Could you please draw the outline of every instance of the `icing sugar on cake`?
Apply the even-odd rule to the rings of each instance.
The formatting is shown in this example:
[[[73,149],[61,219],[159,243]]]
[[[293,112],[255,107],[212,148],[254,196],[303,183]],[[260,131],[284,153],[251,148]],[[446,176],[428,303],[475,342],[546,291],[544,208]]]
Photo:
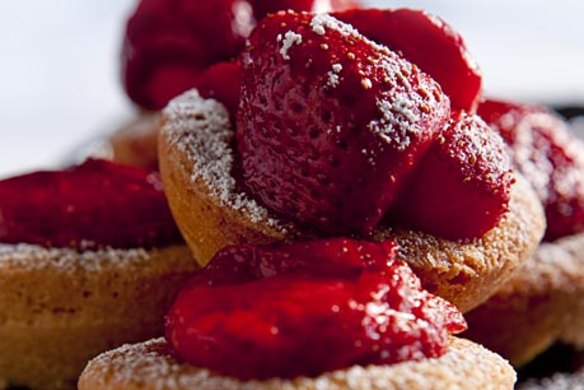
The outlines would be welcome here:
[[[515,378],[515,373],[503,359],[480,346],[464,340],[452,338],[450,350],[441,358],[383,366],[355,366],[342,370],[326,373],[316,378],[301,377],[291,380],[273,379],[265,381],[254,381],[242,382],[229,377],[219,376],[209,371],[178,362],[172,355],[166,342],[161,338],[134,345],[125,345],[115,350],[104,353],[90,362],[80,380],[80,389],[104,388],[157,389],[177,390],[183,389],[270,390],[369,389],[373,390],[447,388],[485,388],[486,383],[493,386],[489,388],[511,388]]]
[[[268,210],[248,195],[239,190],[235,179],[232,174],[235,158],[232,145],[234,140],[234,131],[230,121],[228,112],[224,105],[214,99],[203,99],[196,90],[191,90],[174,99],[164,111],[167,120],[161,130],[169,140],[173,144],[189,158],[192,163],[192,181],[202,180],[210,190],[210,195],[218,200],[221,205],[240,212],[248,218],[251,222],[264,224],[283,233],[294,231],[292,225],[286,224],[271,216]]]
[[[37,245],[25,244],[0,244],[0,266],[23,269],[58,269],[64,271],[82,268],[91,271],[97,271],[106,267],[117,267],[122,268],[127,266],[132,263],[138,264],[146,262],[150,260],[151,256],[147,250],[141,248],[131,249],[113,249],[109,248],[92,251],[79,252],[72,249],[64,248],[45,248]]]

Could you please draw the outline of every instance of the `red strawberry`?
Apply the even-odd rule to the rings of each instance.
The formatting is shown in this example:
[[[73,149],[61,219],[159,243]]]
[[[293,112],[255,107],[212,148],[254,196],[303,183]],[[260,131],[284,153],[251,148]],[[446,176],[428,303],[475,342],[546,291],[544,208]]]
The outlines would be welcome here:
[[[130,98],[145,109],[159,109],[165,106],[169,99],[195,86],[202,72],[210,65],[237,56],[243,48],[245,41],[255,24],[252,7],[247,0],[142,0],[128,22],[122,58],[124,85]]]
[[[207,69],[201,78],[197,86],[201,96],[218,100],[226,106],[232,118],[236,117],[237,110],[239,106],[241,85],[243,77],[243,68],[239,62],[221,62]]]
[[[373,229],[391,206],[417,161],[439,134],[449,115],[449,102],[437,83],[417,68],[384,47],[379,46],[361,36],[352,27],[329,16],[280,12],[264,20],[251,36],[249,49],[244,54],[245,68],[237,130],[237,145],[241,159],[244,184],[270,208],[300,222],[315,226],[329,234],[368,232]]]
[[[479,106],[479,114],[495,129],[502,135],[509,147],[513,161],[518,170],[527,177],[538,194],[545,208],[547,223],[546,240],[552,240],[584,230],[584,144],[572,135],[566,123],[543,107],[489,100]]]
[[[50,247],[70,247],[82,250],[106,246],[121,248],[162,246],[182,241],[167,204],[158,176],[145,170],[123,166],[100,160],[89,160],[84,164],[65,171],[51,172],[39,172],[0,181],[0,243],[22,243],[35,244]]]
[[[277,244],[260,246],[250,245],[238,245],[225,248],[216,255],[206,268],[204,272],[193,278],[188,285],[193,288],[200,285],[219,285],[267,278],[284,273],[296,272],[309,269],[312,275],[320,276],[350,277],[365,270],[373,272],[383,272],[389,262],[394,262],[397,248],[393,241],[377,242],[357,241],[344,238],[331,239],[287,244]]]
[[[352,25],[368,38],[386,46],[402,55],[440,83],[444,91],[449,97],[454,108],[474,112],[479,102],[482,82],[482,75],[477,64],[468,51],[463,39],[454,29],[441,19],[424,11],[403,8],[399,9],[375,10],[377,9],[355,10],[334,14],[334,16]]]
[[[408,189],[404,194],[395,212],[406,225],[443,237],[454,239],[479,237],[496,225],[508,209],[510,197],[510,188],[514,181],[511,169],[511,163],[501,138],[494,132],[476,115],[461,114],[455,115],[440,138],[432,147],[420,163]]]
[[[166,337],[180,358],[197,367],[205,367],[222,374],[244,379],[264,379],[275,377],[315,376],[325,372],[354,365],[387,364],[442,355],[446,350],[448,333],[457,333],[467,328],[463,316],[451,304],[421,289],[420,281],[406,264],[396,261],[393,243],[376,244],[343,239],[300,244],[264,247],[231,247],[219,253],[204,270],[185,286],[166,317]]]
[[[318,13],[327,13],[335,11],[342,11],[361,7],[360,0],[251,0],[254,7],[254,11],[257,18],[259,20],[263,19],[267,14],[276,12],[282,10],[293,10],[298,12],[303,11]]]

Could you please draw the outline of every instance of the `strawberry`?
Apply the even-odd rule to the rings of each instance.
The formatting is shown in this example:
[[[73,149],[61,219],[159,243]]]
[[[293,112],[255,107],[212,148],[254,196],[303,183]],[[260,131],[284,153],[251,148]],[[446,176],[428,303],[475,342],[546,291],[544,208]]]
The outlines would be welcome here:
[[[462,314],[449,303],[422,290],[419,280],[408,266],[395,258],[396,246],[391,242],[379,244],[342,239],[287,245],[230,247],[218,253],[208,266],[184,287],[166,317],[166,336],[179,358],[193,365],[245,380],[278,377],[316,376],[324,372],[347,367],[351,365],[386,364],[441,356],[446,350],[449,333],[457,333],[467,329]]]
[[[249,47],[244,54],[244,75],[236,136],[244,184],[271,209],[299,222],[313,226],[326,234],[369,233],[392,205],[416,163],[439,134],[449,116],[449,102],[437,83],[416,67],[389,50],[366,39],[348,25],[330,16],[280,12],[265,19],[252,34]]]
[[[100,160],[89,160],[83,164],[64,171],[48,172],[39,172],[0,181],[0,242],[14,244],[25,243],[51,247],[69,247],[81,250],[103,247],[125,248],[162,246],[183,242],[170,212],[157,174],[141,169],[123,166]]]
[[[454,115],[439,139],[423,158],[407,190],[401,199],[401,204],[393,210],[404,224],[443,237],[454,239],[479,237],[496,225],[508,209],[510,197],[510,188],[514,181],[511,169],[511,163],[501,137],[493,131],[478,116],[463,113]]]
[[[479,114],[496,130],[501,134],[508,146],[515,166],[530,182],[536,191],[545,209],[547,221],[546,240],[552,240],[584,230],[584,144],[573,136],[565,122],[545,108],[531,105],[524,105],[500,101],[488,100],[479,106]]]
[[[255,14],[258,20],[263,19],[266,15],[282,10],[293,10],[298,12],[303,11],[318,13],[327,13],[335,11],[342,11],[361,7],[360,1],[356,0],[251,0],[253,5]]]
[[[482,81],[482,75],[477,64],[469,52],[462,37],[450,26],[441,19],[425,11],[404,8],[383,10],[371,9],[358,9],[345,12],[335,13],[334,16],[354,26],[361,33],[370,39],[386,46],[402,55],[440,83],[444,91],[449,97],[454,108],[471,112],[476,111],[480,96]]]
[[[245,40],[255,25],[252,8],[247,0],[142,0],[127,23],[122,59],[124,86],[130,98],[143,108],[154,110],[164,107],[169,99],[196,85],[203,71],[212,64],[235,57],[240,53],[244,46]]]
[[[212,66],[206,70],[197,85],[197,88],[202,96],[206,98],[212,98],[218,100],[226,106],[232,118],[236,117],[237,110],[239,106],[241,85],[243,76],[243,68],[239,62],[222,62]]]

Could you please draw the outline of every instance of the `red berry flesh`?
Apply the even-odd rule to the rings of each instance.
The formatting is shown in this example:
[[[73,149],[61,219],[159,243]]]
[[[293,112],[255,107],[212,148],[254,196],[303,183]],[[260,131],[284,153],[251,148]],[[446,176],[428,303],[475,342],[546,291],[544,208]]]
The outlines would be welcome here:
[[[573,135],[564,121],[543,107],[488,100],[479,106],[479,113],[492,128],[499,132],[509,147],[514,165],[530,182],[536,191],[544,206],[547,220],[546,240],[551,240],[584,231],[584,144]]]
[[[238,62],[221,62],[207,69],[201,78],[197,86],[200,94],[205,98],[212,98],[217,100],[226,106],[231,117],[235,119],[239,107],[241,86],[243,75],[243,66]]]
[[[123,166],[100,160],[89,160],[83,164],[65,171],[39,172],[0,181],[0,242],[10,244],[26,243],[49,247],[70,248],[82,250],[104,247],[124,248],[164,246],[183,242],[171,214],[158,175],[145,170]]]
[[[195,86],[204,70],[210,65],[236,57],[244,47],[245,40],[255,25],[252,7],[247,0],[142,0],[128,21],[126,31],[122,60],[124,85],[129,97],[142,108],[153,110],[161,109],[173,97]]]
[[[251,0],[254,7],[254,11],[257,18],[259,20],[263,19],[266,15],[282,10],[293,10],[298,12],[303,11],[317,13],[328,13],[336,11],[343,11],[361,7],[360,1],[356,0]]]
[[[392,50],[402,55],[408,60],[418,66],[438,82],[449,97],[453,108],[475,113],[480,97],[482,82],[482,75],[476,62],[470,54],[462,37],[454,29],[441,19],[425,11],[403,8],[382,10],[372,9],[357,9],[334,14],[334,16],[354,26],[363,35],[376,42],[387,46]]]
[[[410,186],[401,199],[401,204],[394,210],[398,217],[405,224],[432,234],[451,239],[472,238],[480,237],[498,223],[508,209],[510,198],[511,187],[514,181],[510,160],[501,137],[491,129],[477,115],[461,114],[454,116],[438,140],[424,157],[411,181]]]
[[[441,356],[446,351],[449,333],[462,332],[467,327],[462,314],[447,302],[421,289],[420,282],[407,265],[395,260],[392,243],[378,244],[339,239],[286,246],[258,247],[231,247],[219,253],[206,269],[201,272],[182,290],[166,318],[166,336],[179,358],[197,367],[205,367],[222,374],[245,380],[278,377],[316,376],[324,372],[348,367],[352,365],[389,364]]]
[[[363,37],[350,26],[329,16],[280,12],[265,19],[251,36],[249,49],[244,54],[244,76],[236,136],[244,184],[271,209],[303,224],[315,227],[325,234],[368,233],[374,228],[392,205],[406,178],[440,132],[449,117],[449,102],[437,83],[417,68],[384,47],[379,46]]]

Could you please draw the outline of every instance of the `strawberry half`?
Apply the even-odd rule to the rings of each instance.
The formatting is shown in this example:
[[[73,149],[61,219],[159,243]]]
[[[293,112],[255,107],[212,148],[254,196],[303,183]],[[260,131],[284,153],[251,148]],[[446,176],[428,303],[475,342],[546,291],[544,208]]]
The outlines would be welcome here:
[[[374,228],[392,205],[406,178],[440,132],[449,117],[449,100],[442,92],[439,85],[416,67],[389,50],[368,40],[348,25],[330,16],[281,12],[267,18],[255,29],[244,57],[245,68],[237,130],[237,146],[241,160],[244,184],[270,208],[301,223],[312,225],[329,234],[368,233]]]
[[[454,108],[471,112],[475,112],[479,101],[482,83],[482,75],[475,60],[470,54],[461,35],[441,19],[425,11],[404,8],[383,10],[371,9],[357,9],[334,14],[334,16],[354,26],[362,34],[374,41],[387,46],[421,68],[439,82],[445,92],[449,97]]]
[[[454,115],[442,135],[423,158],[411,180],[411,184],[401,199],[400,205],[395,208],[395,213],[404,224],[446,238],[454,239],[479,237],[496,225],[508,209],[511,187],[514,181],[510,160],[501,137],[477,116],[463,113]]]
[[[46,172],[37,172],[0,181],[0,243],[25,243],[51,247],[67,247],[82,250],[106,247],[127,248],[164,246],[183,242],[171,214],[158,175],[142,169],[124,166],[101,160],[89,160],[83,164],[64,171]]]
[[[584,230],[584,144],[573,136],[565,122],[544,107],[489,100],[479,106],[479,114],[496,130],[500,133],[509,147],[514,165],[530,182],[536,191],[545,209],[547,221],[546,240],[552,240]]]
[[[181,359],[197,367],[204,367],[222,374],[245,380],[278,377],[317,376],[324,372],[355,365],[386,364],[437,357],[447,351],[448,333],[458,333],[466,329],[466,324],[460,312],[450,303],[423,290],[419,280],[408,266],[395,258],[396,247],[392,242],[370,243],[344,239],[262,247],[247,246],[227,248],[217,254],[208,267],[186,284],[166,317],[166,339]]]
[[[255,25],[252,6],[247,0],[142,0],[127,23],[122,59],[124,85],[129,97],[141,107],[153,110],[162,108],[173,97],[196,85],[203,71],[212,64],[236,57],[244,47],[245,40]]]

